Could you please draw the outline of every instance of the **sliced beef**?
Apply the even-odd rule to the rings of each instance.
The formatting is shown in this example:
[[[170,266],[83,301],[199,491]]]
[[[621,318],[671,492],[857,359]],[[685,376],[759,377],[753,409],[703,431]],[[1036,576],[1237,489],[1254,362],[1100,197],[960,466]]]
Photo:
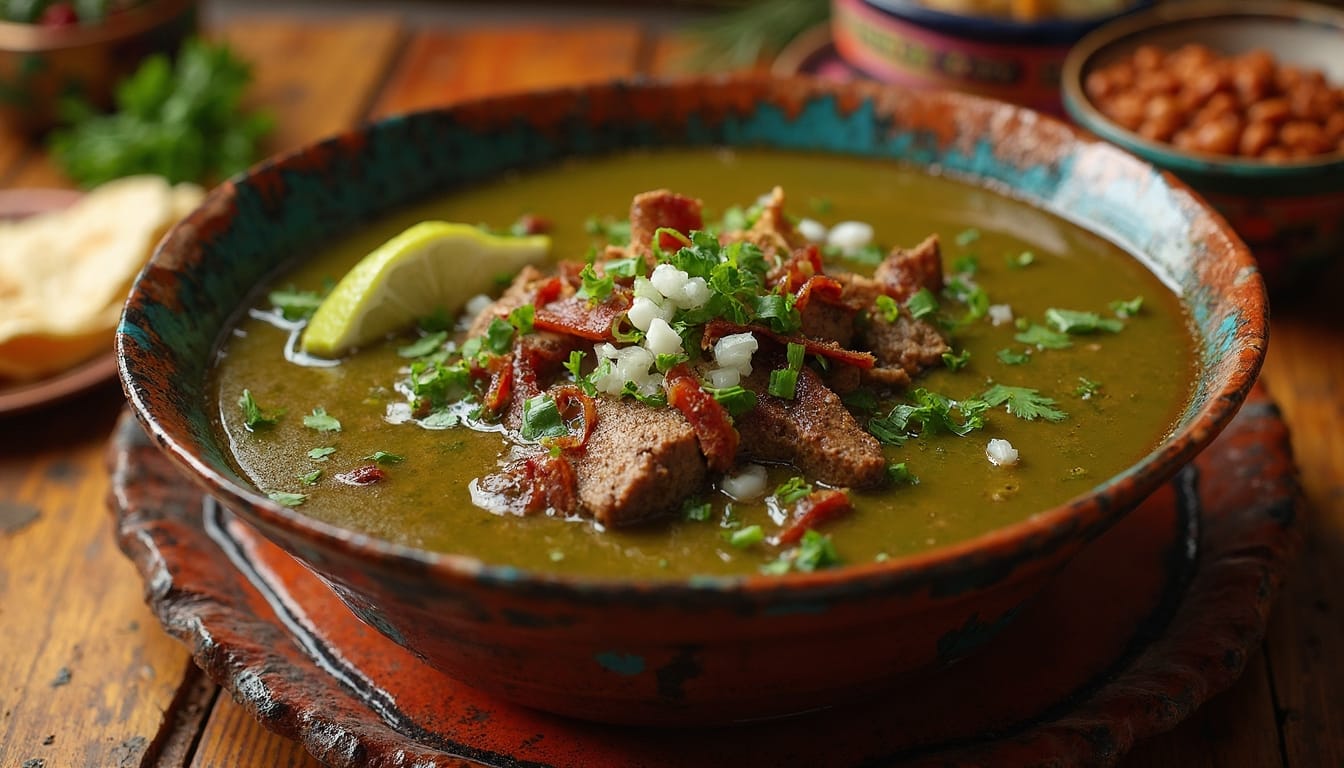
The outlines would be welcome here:
[[[767,258],[777,255],[783,257],[795,250],[807,245],[807,239],[797,232],[784,212],[785,196],[781,187],[776,186],[772,191],[759,216],[750,229],[742,231],[726,233],[720,238],[722,242],[748,242],[757,246]]]
[[[518,274],[510,285],[498,299],[479,314],[472,322],[469,328],[468,337],[483,335],[495,317],[505,318],[513,310],[522,305],[531,302],[538,283],[546,279],[545,275],[532,266],[526,266]]]
[[[684,234],[703,228],[702,205],[698,199],[680,195],[664,189],[637,194],[632,202],[630,212],[631,234],[631,252],[649,260],[653,258],[651,244],[654,233],[661,228],[670,228]],[[675,250],[682,244],[675,238],[665,234],[660,239],[658,246],[664,250]]]
[[[816,374],[806,367],[800,372],[794,399],[788,400],[768,395],[767,390],[771,368],[781,367],[782,359],[776,363],[756,365],[752,375],[743,379],[742,386],[757,392],[757,407],[737,420],[742,455],[750,459],[793,463],[808,476],[826,484],[864,488],[880,486],[886,481],[886,459],[879,443],[859,425],[834,392],[827,388]]]
[[[800,311],[801,325],[801,333],[808,337],[833,341],[842,347],[851,347],[855,334],[855,318],[858,310],[845,304],[831,303],[826,301],[812,300]]]
[[[670,408],[650,407],[633,400],[603,397],[597,399],[598,423],[583,453],[571,457],[576,474],[579,501],[584,510],[602,524],[611,527],[622,526],[663,515],[676,509],[705,483],[707,471],[694,430],[678,411]]]
[[[951,348],[937,328],[928,322],[912,318],[903,311],[893,324],[878,316],[870,313],[868,326],[862,332],[861,344],[872,351],[878,362],[872,369],[864,371],[864,380],[883,387],[896,388],[907,386],[913,377],[928,367],[940,364],[944,353],[950,352]]]
[[[875,270],[874,278],[889,295],[903,303],[922,288],[926,288],[937,295],[943,288],[943,273],[938,236],[934,234],[928,237],[913,249],[895,248]]]

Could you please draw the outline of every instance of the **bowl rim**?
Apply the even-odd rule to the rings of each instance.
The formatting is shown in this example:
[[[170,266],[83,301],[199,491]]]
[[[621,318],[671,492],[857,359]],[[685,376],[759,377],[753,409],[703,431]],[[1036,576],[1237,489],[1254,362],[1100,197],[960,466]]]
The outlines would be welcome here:
[[[716,89],[745,84],[786,89],[812,97],[841,93],[879,98],[883,93],[902,93],[933,101],[952,112],[1010,114],[1063,133],[1071,146],[1103,147],[1116,158],[1161,177],[1167,186],[1200,207],[1209,235],[1227,243],[1230,273],[1237,275],[1237,293],[1248,303],[1239,312],[1247,321],[1237,334],[1245,340],[1227,354],[1246,358],[1188,419],[1137,461],[1080,494],[1016,522],[959,542],[886,560],[851,563],[807,573],[657,578],[629,578],[558,573],[485,561],[472,556],[426,550],[327,523],[271,500],[260,491],[227,478],[191,451],[191,435],[170,433],[154,416],[156,408],[142,396],[126,350],[133,342],[125,312],[115,334],[119,379],[134,414],[162,451],[187,471],[187,478],[269,535],[272,527],[344,557],[401,570],[441,585],[460,584],[583,600],[726,599],[813,599],[863,595],[937,575],[962,573],[969,567],[1015,564],[1020,550],[1084,543],[1075,530],[1088,522],[1099,532],[1129,507],[1112,503],[1111,496],[1127,487],[1136,500],[1147,496],[1223,431],[1257,380],[1268,342],[1268,301],[1264,283],[1249,249],[1220,214],[1174,175],[1056,118],[1005,102],[952,91],[920,91],[871,81],[838,83],[815,77],[775,77],[753,74],[620,80],[499,95],[387,116],[380,123],[465,110],[518,110],[526,100],[582,96],[615,88],[691,87]],[[365,124],[265,160],[211,190],[202,204],[167,233],[134,283],[128,307],[164,252],[188,245],[218,210],[227,210],[239,183],[260,172],[300,163],[312,150],[354,142],[373,124]]]
[[[1147,159],[1179,172],[1212,173],[1258,178],[1296,177],[1304,173],[1344,172],[1344,149],[1311,158],[1279,162],[1270,162],[1230,156],[1202,155],[1181,151],[1172,145],[1151,140],[1114,122],[1096,107],[1083,88],[1083,82],[1095,58],[1109,48],[1131,41],[1139,41],[1150,32],[1209,20],[1265,17],[1334,27],[1344,36],[1344,10],[1300,0],[1186,0],[1180,3],[1159,3],[1150,8],[1107,23],[1082,38],[1066,55],[1061,74],[1061,84],[1064,106],[1071,117],[1081,125],[1105,139]]]
[[[987,14],[964,13],[930,7],[916,0],[860,0],[866,5],[895,19],[927,26],[941,32],[988,37],[999,35],[1037,36],[1045,39],[1047,45],[1068,45],[1067,38],[1077,36],[1111,20],[1138,12],[1153,5],[1156,0],[1127,0],[1124,7],[1072,17],[1048,17],[1037,20],[1030,20]]]
[[[38,24],[0,20],[0,52],[23,53],[46,53],[93,46],[128,38],[147,32],[176,18],[196,5],[196,0],[146,0],[145,2],[107,16],[103,21],[92,25],[49,27]]]

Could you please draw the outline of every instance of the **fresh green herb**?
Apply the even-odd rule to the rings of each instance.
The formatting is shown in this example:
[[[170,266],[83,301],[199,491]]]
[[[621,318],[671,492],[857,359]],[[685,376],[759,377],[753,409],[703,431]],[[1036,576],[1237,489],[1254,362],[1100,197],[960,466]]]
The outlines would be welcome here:
[[[775,489],[774,494],[781,504],[790,504],[812,494],[813,488],[802,476],[793,476]]]
[[[834,247],[828,246],[824,254],[828,256],[837,256],[849,262],[870,266],[876,266],[882,263],[888,253],[879,244],[869,243],[858,248],[847,251]]]
[[[808,200],[809,209],[815,214],[823,216],[829,214],[834,208],[832,201],[826,198],[813,197]]]
[[[440,408],[461,398],[470,391],[470,374],[466,365],[462,364],[447,366],[436,361],[423,359],[412,362],[407,386],[418,403],[427,403],[434,408]],[[467,345],[464,345],[463,355],[467,358]],[[477,342],[474,346],[479,349],[479,339],[472,339]]]
[[[619,342],[632,344],[640,342],[644,337],[645,333],[632,325],[626,330],[626,324],[628,321],[628,316],[623,314],[616,317],[612,323],[611,332],[614,339]]]
[[[623,387],[621,392],[621,396],[629,396],[641,403],[653,407],[663,407],[667,405],[667,401],[666,394],[662,392],[657,392],[653,394],[645,394],[641,392],[635,382],[631,381],[627,381]]]
[[[821,534],[809,528],[804,534],[797,549],[797,554],[792,565],[797,571],[808,572],[837,565],[841,562],[830,536]]]
[[[1044,396],[1036,389],[995,384],[980,397],[992,407],[1006,404],[1010,414],[1029,421],[1041,418],[1053,422],[1061,421],[1066,418],[1066,414],[1057,408],[1055,399]]]
[[[533,304],[527,303],[517,307],[510,312],[507,319],[509,324],[521,335],[532,334],[536,308]]]
[[[902,484],[917,485],[919,481],[918,477],[911,473],[904,461],[899,463],[889,463],[887,467],[887,473],[891,482],[895,484]]]
[[[277,311],[287,320],[299,320],[311,317],[323,300],[323,296],[316,291],[303,291],[291,288],[272,291],[268,294],[268,300]]]
[[[926,288],[922,288],[907,300],[906,307],[913,319],[922,319],[936,312],[940,306],[933,293]]]
[[[484,338],[484,347],[497,354],[504,354],[510,351],[515,330],[511,323],[500,318],[496,317],[487,328]]]
[[[438,331],[421,337],[415,341],[398,349],[398,355],[404,358],[415,358],[427,356],[439,350],[447,340],[449,335],[447,331]]]
[[[1144,300],[1141,295],[1130,300],[1118,300],[1110,302],[1109,307],[1116,316],[1122,318],[1129,318],[1137,315],[1142,309]]]
[[[895,323],[899,317],[900,309],[899,303],[889,296],[885,294],[879,294],[875,300],[874,305],[882,319],[888,323]]]
[[[683,518],[690,521],[703,522],[708,521],[712,516],[712,508],[709,502],[701,502],[689,499],[683,505],[682,510]]]
[[[147,57],[133,75],[118,86],[115,96],[117,112],[105,116],[93,105],[81,100],[68,100],[63,109],[69,127],[52,133],[49,143],[53,156],[71,178],[88,187],[135,174],[155,174],[173,181],[211,182],[245,169],[256,158],[259,139],[272,129],[272,119],[243,109],[241,101],[251,77],[250,67],[224,46],[191,39],[182,48],[173,65],[165,54]]]
[[[984,412],[991,406],[982,399],[954,401],[947,397],[923,388],[916,388],[909,393],[915,403],[898,403],[885,416],[871,418],[868,423],[869,432],[881,442],[898,446],[914,435],[946,432],[963,437],[984,426]],[[960,414],[960,419],[953,416],[954,409]]]
[[[979,240],[981,236],[980,230],[973,228],[969,228],[957,234],[955,238],[956,244],[960,247],[965,247]]]
[[[328,457],[337,451],[335,447],[326,446],[309,449],[306,456],[315,461],[326,461]]]
[[[679,353],[661,353],[655,356],[655,367],[661,373],[665,373],[673,367],[690,359],[687,355]]]
[[[378,450],[371,454],[363,457],[364,460],[370,460],[381,465],[388,465],[401,463],[405,460],[404,456],[380,450]]]
[[[643,275],[644,259],[636,257],[627,258],[615,259],[606,262],[604,270],[605,274],[617,278],[630,278]]]
[[[577,295],[581,298],[586,298],[591,303],[599,303],[611,295],[614,290],[614,277],[608,273],[599,277],[591,263],[584,266],[580,273],[581,287]]]
[[[999,361],[1007,365],[1021,365],[1030,361],[1030,355],[1016,351],[1010,348],[1004,348],[997,351],[996,356]]]
[[[439,409],[432,412],[427,416],[419,421],[423,427],[431,429],[445,429],[457,426],[460,421],[459,416],[451,410],[445,409]]]
[[[323,407],[314,407],[313,413],[303,416],[303,422],[304,426],[321,432],[337,432],[341,431],[341,422],[328,414]]]
[[[1072,346],[1072,342],[1067,334],[1054,331],[1044,326],[1031,323],[1026,329],[1015,335],[1014,339],[1022,343],[1045,349],[1064,349]]]
[[[1100,383],[1089,379],[1085,377],[1079,376],[1079,386],[1075,388],[1074,394],[1080,398],[1086,400],[1091,398],[1099,394],[1101,387]]]
[[[962,275],[973,276],[979,271],[979,257],[973,254],[968,254],[955,259],[953,263],[953,273]]]
[[[552,438],[567,435],[568,429],[559,411],[557,403],[551,395],[543,393],[527,399],[523,405],[521,436],[527,440],[539,441],[545,438]]]
[[[790,342],[787,348],[787,367],[771,371],[769,382],[767,390],[770,395],[784,399],[794,399],[796,392],[798,379],[805,358],[806,346]]]
[[[750,525],[736,530],[724,531],[723,538],[733,547],[739,549],[745,549],[760,543],[765,539],[764,532],[760,525]]]
[[[258,405],[248,389],[244,389],[237,403],[242,410],[244,418],[244,425],[249,431],[272,426],[277,422],[283,412],[267,413]]]
[[[1016,255],[1010,254],[1005,257],[1007,263],[1010,268],[1017,269],[1025,268],[1036,262],[1036,255],[1031,251],[1024,251]]]
[[[1093,312],[1077,311],[1054,308],[1048,308],[1045,314],[1046,320],[1062,333],[1077,334],[1085,334],[1103,331],[1114,333],[1123,330],[1125,324],[1118,319],[1104,318]]]
[[[582,367],[586,352],[575,350],[570,353],[568,361],[564,365],[565,369],[570,373],[577,385],[590,397],[596,396],[597,389],[590,379],[582,374]]]
[[[286,507],[296,507],[304,503],[308,499],[307,494],[290,492],[275,491],[268,493],[268,498]]]
[[[766,294],[755,298],[754,311],[757,319],[761,321],[777,333],[790,334],[798,330],[801,326],[801,316],[799,312],[794,306],[795,297],[791,294]]]
[[[952,371],[957,371],[965,367],[969,362],[972,352],[968,349],[964,349],[961,353],[955,354],[948,352],[941,355],[942,360],[947,368]]]
[[[860,388],[841,395],[841,400],[848,408],[868,414],[876,410],[878,406],[877,396],[872,390],[865,388]]]
[[[309,472],[299,474],[298,477],[304,484],[310,486],[315,485],[322,474],[322,469],[315,469]]]
[[[596,217],[589,217],[585,223],[585,231],[589,234],[603,239],[609,244],[621,246],[629,244],[630,238],[630,221],[608,217],[600,219]]]
[[[688,277],[699,277],[708,280],[717,266],[722,262],[723,248],[715,236],[707,231],[694,231],[684,246],[666,257],[665,261],[680,270],[687,273]],[[677,233],[679,237],[684,237]]]
[[[757,400],[756,393],[739,386],[723,388],[705,388],[708,393],[727,410],[729,414],[735,418],[751,410],[756,406]]]

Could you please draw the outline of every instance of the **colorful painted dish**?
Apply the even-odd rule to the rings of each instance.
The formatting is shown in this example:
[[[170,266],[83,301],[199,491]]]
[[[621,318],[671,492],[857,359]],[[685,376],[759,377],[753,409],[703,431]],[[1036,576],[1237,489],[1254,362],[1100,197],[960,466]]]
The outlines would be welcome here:
[[[1344,246],[1344,154],[1336,153],[1298,161],[1278,162],[1190,153],[1143,137],[1106,117],[1091,103],[1082,86],[1089,73],[1147,44],[1170,50],[1195,41],[1225,55],[1242,54],[1258,48],[1267,49],[1282,63],[1321,70],[1332,84],[1344,83],[1344,11],[1303,2],[1167,2],[1149,11],[1103,26],[1080,42],[1069,54],[1062,76],[1065,105],[1071,117],[1088,130],[1181,177],[1220,211],[1252,249],[1273,291],[1285,291],[1327,268]]]
[[[611,85],[502,98],[392,119],[274,161],[222,187],[169,236],[134,290],[118,334],[123,383],[132,405],[157,442],[207,491],[314,569],[361,619],[452,677],[508,700],[591,720],[658,724],[719,723],[801,712],[886,688],[912,670],[964,654],[1002,628],[1075,554],[1181,468],[1227,424],[1258,373],[1266,339],[1263,288],[1249,255],[1226,227],[1183,187],[1112,147],[1021,109],[960,95],[903,91],[865,82],[841,86],[812,81],[710,80],[654,85]],[[811,573],[658,580],[554,574],[456,554],[434,553],[321,522],[266,498],[232,464],[214,426],[207,381],[219,340],[249,296],[294,253],[397,207],[519,170],[641,147],[722,145],[856,154],[930,167],[974,185],[1009,190],[1015,197],[1092,229],[1134,255],[1175,290],[1194,325],[1199,373],[1194,392],[1169,440],[1122,472],[1062,504],[970,540],[914,555]]]
[[[149,602],[169,632],[191,647],[196,661],[266,727],[296,741],[326,764],[346,768],[393,761],[433,768],[529,766],[834,765],[1110,765],[1142,739],[1169,729],[1236,679],[1261,642],[1272,599],[1299,543],[1295,482],[1286,429],[1263,391],[1256,391],[1227,431],[1189,468],[1082,552],[1000,637],[954,666],[908,677],[894,695],[782,721],[696,731],[605,727],[547,715],[490,698],[442,675],[349,614],[329,588],[297,561],[188,484],[129,416],[123,419],[109,449],[118,540],[151,588]]]

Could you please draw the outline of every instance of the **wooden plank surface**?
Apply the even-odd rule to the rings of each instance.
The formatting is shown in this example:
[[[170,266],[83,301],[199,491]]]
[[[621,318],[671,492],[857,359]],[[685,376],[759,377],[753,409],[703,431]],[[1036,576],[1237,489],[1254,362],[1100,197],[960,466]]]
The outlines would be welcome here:
[[[317,766],[299,745],[266,732],[240,707],[195,673],[184,648],[164,634],[141,600],[142,583],[114,546],[103,502],[108,486],[102,451],[121,400],[112,385],[56,409],[0,422],[0,766],[118,766],[205,767]],[[1309,532],[1301,559],[1276,609],[1264,655],[1255,656],[1241,681],[1173,732],[1142,743],[1122,764],[1128,768],[1344,766],[1344,621],[1339,594],[1344,581],[1344,327],[1329,287],[1344,284],[1344,272],[1337,272],[1313,298],[1276,306],[1266,378],[1291,427],[1302,475]],[[280,152],[356,124],[362,119],[488,94],[640,74],[672,74],[682,66],[685,41],[652,38],[638,25],[417,30],[408,34],[388,18],[319,22],[269,19],[239,20],[215,32],[256,65],[258,80],[251,99],[275,113],[280,128],[266,149]],[[47,186],[67,183],[40,152],[0,135],[0,182],[7,186]]]

